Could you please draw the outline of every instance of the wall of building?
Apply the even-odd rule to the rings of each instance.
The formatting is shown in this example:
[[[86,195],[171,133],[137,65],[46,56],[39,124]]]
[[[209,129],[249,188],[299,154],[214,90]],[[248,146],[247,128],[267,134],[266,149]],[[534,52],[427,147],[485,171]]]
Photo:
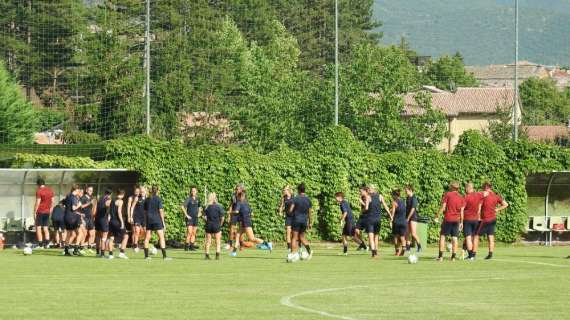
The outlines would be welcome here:
[[[497,118],[481,115],[459,115],[458,117],[448,118],[448,129],[452,136],[448,139],[444,139],[438,148],[447,152],[451,152],[455,147],[458,144],[460,136],[467,130],[475,130],[483,132],[489,127],[489,121]]]

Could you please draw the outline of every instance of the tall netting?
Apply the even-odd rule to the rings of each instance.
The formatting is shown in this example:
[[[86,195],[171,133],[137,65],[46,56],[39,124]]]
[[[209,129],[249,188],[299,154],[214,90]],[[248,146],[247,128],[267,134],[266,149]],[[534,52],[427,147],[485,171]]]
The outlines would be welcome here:
[[[322,128],[335,123],[335,42],[338,38],[339,101],[339,123],[350,128],[358,138],[373,144],[381,140],[384,145],[408,145],[404,141],[419,140],[409,147],[422,147],[439,135],[428,133],[424,136],[393,134],[402,124],[382,112],[403,108],[402,96],[426,87],[453,92],[462,87],[512,87],[514,80],[514,0],[440,1],[338,0],[338,16],[334,0],[43,0],[1,0],[0,5],[0,118],[0,141],[2,153],[7,157],[15,152],[50,152],[101,158],[104,154],[101,144],[112,139],[149,133],[156,138],[181,141],[189,145],[212,144],[247,144],[262,152],[272,151],[283,144],[296,148],[310,142]],[[568,26],[570,7],[567,1],[550,1],[546,4],[520,0],[520,83],[532,78],[551,80],[561,93],[568,84],[568,72],[562,67],[570,65]],[[524,118],[533,124],[558,123],[569,115],[564,104],[559,104],[555,112],[533,113],[523,106]],[[391,150],[382,146],[376,150]]]

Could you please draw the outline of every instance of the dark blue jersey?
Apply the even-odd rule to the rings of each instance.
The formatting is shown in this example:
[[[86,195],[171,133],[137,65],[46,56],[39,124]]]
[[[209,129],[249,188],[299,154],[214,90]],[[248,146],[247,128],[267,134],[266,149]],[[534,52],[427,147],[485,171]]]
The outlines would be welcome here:
[[[89,218],[92,216],[93,206],[92,201],[92,197],[86,194],[80,198],[80,201],[82,206],[86,204],[88,204],[89,205],[85,207],[80,211],[84,214],[85,218]]]
[[[310,198],[304,195],[297,195],[293,200],[294,210],[293,215],[295,220],[300,221],[306,221],[308,217],[310,209],[312,208],[312,204]]]
[[[395,202],[397,203],[397,207],[394,214],[394,224],[403,225],[407,224],[407,220],[406,213],[407,213],[405,200],[399,199]]]
[[[147,223],[149,224],[158,223],[162,223],[162,220],[160,214],[160,210],[163,209],[163,205],[162,200],[159,196],[155,195],[152,196],[146,200],[145,204],[145,208],[147,215]]]
[[[199,210],[201,206],[201,201],[197,198],[188,197],[183,204],[187,211],[187,214],[192,217],[197,217],[199,213]]]
[[[123,213],[119,211],[119,208],[116,203],[118,201],[117,199],[113,199],[111,204],[109,212],[110,214],[110,219],[113,221],[120,221],[120,215]]]
[[[65,207],[61,205],[58,205],[54,207],[52,213],[52,220],[55,221],[64,221]]]
[[[146,197],[139,196],[133,198],[134,203],[134,207],[133,214],[136,216],[144,216],[145,209],[145,205]]]
[[[378,218],[380,217],[382,212],[381,209],[381,203],[380,196],[378,193],[374,193],[370,195],[371,199],[369,205],[367,217],[372,219],[374,218]]]
[[[207,207],[204,211],[204,216],[206,220],[206,223],[210,225],[220,225],[223,218],[224,218],[225,212],[221,205],[217,204],[212,204]]]
[[[78,209],[74,210],[74,207],[77,207],[79,203],[79,198],[72,194],[68,194],[65,201],[66,207],[65,214],[68,215],[79,211]]]
[[[103,219],[101,220],[108,219],[109,212],[109,208],[106,206],[106,202],[110,199],[110,196],[102,196],[97,203],[97,219]]]
[[[251,215],[252,211],[247,200],[243,200],[238,202],[235,210],[238,211],[239,215],[242,220],[243,221],[247,221],[251,220]]]
[[[293,199],[292,197],[286,198],[288,197],[284,197],[283,200],[284,204],[284,208],[285,214],[291,216],[292,214],[290,211],[291,207],[293,204]]]
[[[342,200],[340,204],[340,209],[342,214],[346,213],[345,221],[350,222],[348,221],[353,221],[353,215],[352,210],[350,205],[347,200]]]
[[[417,197],[414,195],[410,196],[412,197],[407,197],[406,202],[406,213],[408,216],[412,209],[415,209],[414,213],[412,217],[413,220],[416,220],[418,215],[418,207],[419,203]]]

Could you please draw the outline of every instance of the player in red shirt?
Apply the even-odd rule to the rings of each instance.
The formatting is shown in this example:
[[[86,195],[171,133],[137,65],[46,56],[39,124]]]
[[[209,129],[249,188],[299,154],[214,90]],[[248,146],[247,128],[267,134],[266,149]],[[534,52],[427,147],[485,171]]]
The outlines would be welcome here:
[[[459,182],[451,182],[450,187],[450,191],[443,196],[441,207],[436,216],[436,221],[438,221],[440,215],[445,212],[443,222],[441,226],[439,249],[439,253],[437,261],[443,261],[443,253],[445,249],[446,241],[446,236],[452,236],[452,253],[451,260],[455,262],[456,258],[457,246],[459,231],[462,227],[463,221],[463,211],[465,206],[464,199],[458,191],[459,189]]]
[[[472,261],[475,257],[473,250],[473,243],[479,226],[480,220],[480,215],[483,196],[483,192],[476,192],[472,183],[467,183],[465,187],[466,194],[465,197],[464,220],[463,227],[463,231],[465,239],[465,245],[468,252],[468,259]]]
[[[49,218],[52,210],[54,193],[50,188],[46,186],[43,178],[38,178],[37,181],[36,202],[35,200],[34,210],[36,233],[38,245],[47,248],[49,243],[50,238],[49,231]]]
[[[485,182],[483,185],[483,197],[481,207],[481,221],[474,240],[473,255],[476,255],[479,243],[480,235],[488,235],[489,251],[488,256],[484,259],[488,260],[493,258],[493,251],[495,246],[494,237],[496,222],[496,217],[498,213],[508,207],[508,203],[501,198],[500,196],[493,192],[491,183]]]

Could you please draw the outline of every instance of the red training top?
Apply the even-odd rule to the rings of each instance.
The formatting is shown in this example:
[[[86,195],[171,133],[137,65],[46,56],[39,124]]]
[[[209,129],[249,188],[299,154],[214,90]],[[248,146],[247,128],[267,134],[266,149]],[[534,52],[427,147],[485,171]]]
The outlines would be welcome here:
[[[48,187],[43,186],[45,187],[40,187],[36,192],[36,199],[40,199],[40,201],[36,214],[50,214],[52,206],[52,201],[54,194],[52,190]]]
[[[460,218],[461,209],[465,206],[465,202],[463,197],[456,191],[448,192],[443,196],[442,203],[446,203],[446,209],[445,213],[444,218],[446,222],[459,222]]]
[[[465,199],[464,220],[469,221],[478,221],[480,217],[478,213],[479,206],[483,198],[483,192],[473,192],[466,195]]]
[[[496,219],[496,209],[498,205],[502,204],[503,200],[500,196],[491,191],[490,191],[487,196],[483,198],[482,203],[481,216],[482,214],[482,221],[487,222],[492,221]]]

